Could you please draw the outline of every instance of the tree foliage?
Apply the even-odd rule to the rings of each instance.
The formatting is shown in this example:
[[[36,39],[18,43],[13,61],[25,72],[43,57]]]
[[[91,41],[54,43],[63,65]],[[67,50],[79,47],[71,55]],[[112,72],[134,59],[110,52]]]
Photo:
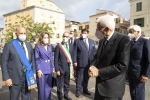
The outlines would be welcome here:
[[[12,24],[8,24],[8,27],[5,34],[5,41],[8,42],[9,42],[14,38],[13,33],[14,33],[16,32],[16,28],[19,27],[24,27],[26,30],[26,36],[27,36],[26,40],[30,42],[34,42],[37,37],[38,39],[38,35],[39,37],[40,33],[44,32],[48,32],[49,33],[51,38],[52,38],[53,34],[54,34],[52,29],[53,28],[49,26],[55,24],[55,22],[47,23],[46,22],[38,23],[39,22],[34,23],[33,19],[30,17],[23,17],[17,16],[17,20],[20,20],[16,25]]]

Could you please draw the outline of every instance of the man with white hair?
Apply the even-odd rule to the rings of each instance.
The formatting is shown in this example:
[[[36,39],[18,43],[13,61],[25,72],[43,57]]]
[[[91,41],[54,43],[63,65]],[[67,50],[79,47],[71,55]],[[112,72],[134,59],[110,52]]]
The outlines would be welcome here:
[[[115,24],[113,16],[107,15],[98,18],[97,23],[97,29],[98,33],[97,35],[96,33],[97,38],[101,38],[97,36],[99,35],[98,34],[103,34],[104,38],[100,40],[96,56],[94,61],[89,69],[89,75],[92,77],[96,77],[95,96],[94,100],[122,100],[123,94],[124,96],[125,86],[125,73],[127,69],[129,61],[130,49],[130,41],[128,36],[121,34],[117,32],[114,32],[115,26]]]
[[[142,37],[141,36],[141,28],[137,25],[133,25],[128,28],[129,35],[128,33],[128,37],[129,36],[131,40],[130,53],[130,59],[128,71],[128,76],[130,91],[131,99],[134,100],[145,100],[145,83],[148,79],[148,78],[150,75],[150,45],[149,40]]]

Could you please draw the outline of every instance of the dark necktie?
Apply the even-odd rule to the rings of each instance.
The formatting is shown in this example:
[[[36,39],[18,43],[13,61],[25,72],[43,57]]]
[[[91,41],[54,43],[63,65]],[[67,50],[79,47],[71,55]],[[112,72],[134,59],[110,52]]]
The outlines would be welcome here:
[[[102,48],[102,52],[100,53],[103,53],[108,42],[108,40],[106,39],[104,39]]]
[[[26,56],[26,54],[25,48],[22,41],[21,44],[21,45],[25,53]],[[26,69],[23,65],[23,71],[26,72]]]
[[[21,45],[26,55],[26,53],[25,48],[23,44],[23,42],[21,42]]]
[[[86,46],[86,47],[89,51],[88,43],[87,45],[87,40],[85,38],[84,42]]]
[[[134,45],[136,41],[132,41],[130,47],[131,50]]]
[[[69,50],[67,43],[66,45],[65,43],[67,50]]]

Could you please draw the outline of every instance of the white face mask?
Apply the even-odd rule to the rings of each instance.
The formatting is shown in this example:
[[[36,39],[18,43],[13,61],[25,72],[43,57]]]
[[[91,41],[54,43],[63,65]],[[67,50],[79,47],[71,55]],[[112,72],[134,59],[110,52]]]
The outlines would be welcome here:
[[[72,36],[74,35],[70,35],[70,38],[74,37]]]
[[[102,32],[96,31],[95,35],[98,39],[102,39],[102,34],[103,36]]]
[[[82,38],[84,39],[87,38],[87,34],[82,34]]]
[[[50,39],[46,38],[44,40],[43,38],[43,43],[46,44],[50,41],[48,40]]]
[[[64,43],[68,42],[68,38],[64,37],[63,40]]]
[[[132,39],[134,38],[134,34],[130,33],[128,33],[129,38]]]
[[[20,34],[22,35],[19,35],[18,39],[23,42],[24,41],[26,40],[26,35],[24,34]]]

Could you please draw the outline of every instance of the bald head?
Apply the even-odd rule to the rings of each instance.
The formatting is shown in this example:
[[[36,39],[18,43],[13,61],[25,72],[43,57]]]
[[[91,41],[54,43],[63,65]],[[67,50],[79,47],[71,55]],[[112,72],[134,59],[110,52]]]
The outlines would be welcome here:
[[[21,27],[18,27],[16,30],[16,34],[17,38],[21,41],[25,41],[26,37],[26,32],[25,28]]]

